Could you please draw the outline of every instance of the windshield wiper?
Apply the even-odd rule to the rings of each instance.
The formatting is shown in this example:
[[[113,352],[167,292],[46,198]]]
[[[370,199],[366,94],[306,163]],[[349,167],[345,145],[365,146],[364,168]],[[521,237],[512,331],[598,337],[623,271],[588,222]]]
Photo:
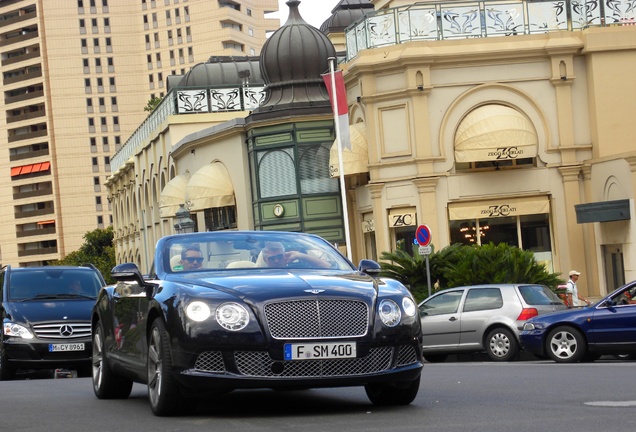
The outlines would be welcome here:
[[[19,302],[23,302],[35,300],[47,300],[64,299],[73,298],[86,299],[90,299],[94,300],[97,297],[88,295],[71,293],[65,294],[62,293],[58,294],[39,294],[33,297],[20,299],[14,301]]]
[[[63,294],[56,294],[55,297],[60,298],[73,298],[92,299],[96,299],[96,296],[86,295],[88,294],[70,293],[65,293]]]

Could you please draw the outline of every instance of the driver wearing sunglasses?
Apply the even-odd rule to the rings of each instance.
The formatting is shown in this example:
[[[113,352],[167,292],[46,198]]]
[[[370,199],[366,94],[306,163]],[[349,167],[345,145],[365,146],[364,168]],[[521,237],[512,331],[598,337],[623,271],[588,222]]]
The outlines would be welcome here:
[[[200,249],[196,246],[191,246],[182,251],[181,256],[181,264],[184,271],[196,270],[202,267],[203,259],[203,255]]]
[[[297,251],[286,251],[282,243],[278,242],[267,242],[262,251],[262,259],[266,267],[280,268],[285,267],[290,263],[296,260],[302,261],[312,267],[323,268],[329,268],[330,264],[317,257]],[[258,260],[256,265],[259,265]]]

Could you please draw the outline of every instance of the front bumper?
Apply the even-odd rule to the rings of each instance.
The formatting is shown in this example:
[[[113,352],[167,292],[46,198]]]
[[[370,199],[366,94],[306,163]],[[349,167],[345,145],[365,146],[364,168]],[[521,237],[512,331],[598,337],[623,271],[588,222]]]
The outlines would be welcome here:
[[[201,393],[224,391],[242,388],[308,388],[358,386],[373,383],[391,382],[395,383],[412,381],[420,375],[423,364],[418,345],[403,345],[398,347],[380,347],[372,348],[362,357],[342,359],[285,361],[272,358],[267,351],[206,351],[197,355],[193,367],[176,371],[175,378],[185,387],[192,391]]]
[[[523,350],[531,353],[537,355],[544,355],[545,353],[543,336],[545,335],[543,331],[534,330],[532,331],[525,331],[520,334],[520,343]]]
[[[8,366],[13,369],[41,369],[64,368],[74,369],[91,365],[92,353],[92,340],[89,338],[85,338],[69,341],[33,339],[28,340],[22,339],[8,338],[3,341],[4,350]],[[84,343],[84,349],[80,351],[63,351],[53,352],[49,351],[50,344],[59,344],[61,343]]]

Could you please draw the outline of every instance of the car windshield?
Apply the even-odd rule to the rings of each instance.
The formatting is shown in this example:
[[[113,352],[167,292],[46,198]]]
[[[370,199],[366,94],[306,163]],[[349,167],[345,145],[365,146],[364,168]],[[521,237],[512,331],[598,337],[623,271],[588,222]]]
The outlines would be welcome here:
[[[542,285],[519,285],[519,291],[527,304],[536,306],[539,305],[560,305],[564,303],[554,292],[547,287]]]
[[[9,290],[9,298],[15,301],[65,299],[95,299],[102,285],[99,277],[94,271],[90,270],[64,269],[53,267],[43,269],[14,270],[10,273]]]
[[[163,247],[157,251],[159,255],[155,258],[162,261],[167,272],[177,272],[221,270],[243,270],[266,268],[334,269],[341,270],[352,270],[351,264],[332,245],[318,237],[296,234],[269,232],[234,232],[221,233],[200,233],[172,236],[162,243]]]

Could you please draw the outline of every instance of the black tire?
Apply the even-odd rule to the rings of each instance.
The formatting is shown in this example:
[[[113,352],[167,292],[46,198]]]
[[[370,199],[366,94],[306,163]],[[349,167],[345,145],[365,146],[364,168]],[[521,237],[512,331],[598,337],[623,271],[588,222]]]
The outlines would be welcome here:
[[[427,362],[432,363],[439,363],[444,362],[448,358],[448,354],[426,354],[428,355],[424,355],[424,358]]]
[[[172,363],[169,339],[165,326],[161,319],[156,319],[151,326],[148,348],[147,370],[148,394],[151,407],[154,414],[158,416],[169,416],[173,415],[180,409],[183,399],[178,386],[171,372],[172,368]]]
[[[556,362],[561,363],[574,363],[583,360],[587,351],[587,344],[585,339],[580,331],[572,327],[566,326],[559,326],[550,332],[546,340],[546,351],[549,357]]]
[[[129,380],[124,379],[113,373],[105,356],[105,349],[104,330],[98,321],[93,334],[92,363],[92,379],[94,392],[98,399],[123,399],[128,398],[131,392],[133,383]]]
[[[486,350],[489,357],[492,361],[509,361],[514,360],[518,357],[520,349],[519,343],[512,331],[504,327],[500,327],[494,329],[489,332],[486,338]]]
[[[369,399],[374,405],[383,406],[388,406],[409,405],[415,398],[419,390],[420,382],[420,376],[414,380],[406,382],[369,384],[365,385],[365,390]]]
[[[9,366],[8,363],[4,348],[0,347],[0,381],[4,381],[13,380],[15,377],[15,369]]]

